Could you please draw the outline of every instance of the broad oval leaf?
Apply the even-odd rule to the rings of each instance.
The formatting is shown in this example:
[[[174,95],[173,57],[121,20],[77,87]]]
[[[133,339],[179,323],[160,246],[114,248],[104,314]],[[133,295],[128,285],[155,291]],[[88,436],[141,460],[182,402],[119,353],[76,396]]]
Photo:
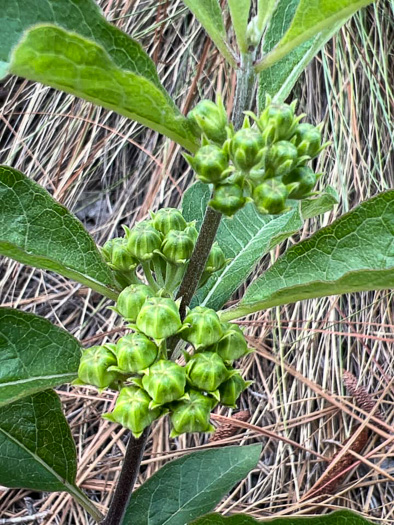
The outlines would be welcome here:
[[[7,308],[0,308],[0,406],[14,401],[25,396],[72,381],[76,377],[80,359],[81,347],[78,341],[66,331],[54,325],[47,320],[36,315]]]
[[[202,289],[198,291],[192,302],[192,306],[201,304],[217,310],[221,308],[224,304],[252,272],[262,257],[278,244],[297,232],[302,226],[303,220],[332,209],[333,205],[337,202],[335,193],[330,187],[318,197],[307,199],[301,203],[294,202],[294,207],[287,213],[277,216],[259,214],[253,204],[248,204],[231,219],[223,218],[219,227],[216,239],[223,250],[227,259],[232,259],[223,270],[214,275]],[[196,183],[186,191],[182,203],[184,217],[189,221],[196,220],[198,228],[202,221],[210,193],[209,188],[206,184]]]
[[[12,53],[9,71],[17,75],[54,87],[82,98],[133,119],[167,136],[191,151],[197,150],[198,139],[191,132],[187,120],[171,101],[165,92],[148,78],[127,69],[123,69],[115,62],[105,49],[94,41],[54,25],[40,25],[26,31]]]
[[[172,461],[164,466],[132,494],[122,525],[179,525],[183,525],[213,509],[223,496],[257,464],[261,450],[261,444],[248,446],[219,448],[192,453]]]
[[[283,37],[275,47],[269,53],[264,56],[262,60],[256,67],[257,72],[272,66],[299,46],[311,39],[316,37],[320,33],[328,33],[334,28],[338,29],[343,24],[359,9],[373,2],[373,0],[343,0],[339,2],[336,0],[299,0],[296,11],[289,27]]]
[[[74,488],[77,467],[75,447],[68,424],[63,414],[60,401],[55,392],[49,390],[26,397],[6,406],[0,407],[0,484],[12,488],[26,488],[43,491],[69,491],[74,492]]]
[[[68,31],[73,32],[97,43],[107,52],[111,59],[119,68],[131,71],[146,78],[164,91],[158,77],[155,65],[139,43],[111,24],[104,18],[94,0],[80,0],[76,1],[64,0],[11,0],[0,0],[0,62],[3,66],[6,73],[10,65],[12,51],[18,44],[22,38],[25,31],[34,26],[41,24],[54,24]]]
[[[114,290],[114,279],[112,271],[105,263],[93,240],[78,219],[73,216],[65,207],[55,201],[46,190],[20,172],[7,166],[0,166],[0,254],[10,257],[20,262],[42,269],[51,270],[81,283],[116,301],[117,294]]]
[[[192,525],[255,525],[266,522],[270,525],[344,525],[372,525],[372,522],[366,520],[356,513],[346,510],[341,510],[326,515],[312,516],[289,516],[278,518],[263,518],[258,521],[250,516],[243,514],[236,514],[229,517],[224,517],[218,514],[212,514],[204,516],[192,522]]]
[[[221,316],[223,320],[235,319],[260,310],[305,299],[362,291],[385,289],[394,287],[394,189],[378,195],[362,204],[333,222],[330,226],[323,228],[311,237],[292,247],[260,277],[248,287],[245,295],[238,305],[223,312]]]
[[[218,0],[183,0],[184,4],[189,8],[196,18],[204,28],[221,53],[232,66],[235,67],[235,61],[233,55],[227,42],[226,31],[223,20],[221,7]]]

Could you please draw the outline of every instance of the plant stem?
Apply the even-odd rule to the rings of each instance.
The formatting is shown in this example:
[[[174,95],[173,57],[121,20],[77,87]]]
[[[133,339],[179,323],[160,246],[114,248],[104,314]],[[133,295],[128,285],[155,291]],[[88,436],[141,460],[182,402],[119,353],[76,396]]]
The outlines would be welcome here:
[[[180,313],[182,320],[185,316],[186,308],[190,303],[196,291],[217,232],[222,216],[222,214],[207,206],[204,218],[196,244],[185,274],[177,294],[177,298],[182,297],[180,308]]]
[[[237,82],[232,120],[235,130],[237,130],[242,126],[243,120],[243,112],[248,109],[249,109],[252,104],[252,98],[256,80],[256,76],[253,67],[255,52],[243,54],[241,56],[241,66],[237,71]]]
[[[93,503],[78,487],[74,486],[68,487],[68,491],[73,497],[90,515],[96,522],[101,522],[103,516]]]
[[[159,291],[159,287],[158,285],[153,277],[152,272],[150,268],[150,264],[149,261],[148,261],[140,263],[143,270],[148,283],[155,292]]]
[[[120,475],[108,513],[101,525],[120,525],[122,521],[138,474],[149,432],[148,426],[137,440],[130,432],[130,436],[125,455]]]

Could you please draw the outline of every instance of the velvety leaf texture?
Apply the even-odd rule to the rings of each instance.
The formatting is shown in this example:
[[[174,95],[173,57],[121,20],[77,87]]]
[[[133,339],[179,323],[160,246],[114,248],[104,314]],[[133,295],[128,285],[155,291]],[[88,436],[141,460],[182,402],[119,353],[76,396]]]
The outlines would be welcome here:
[[[204,516],[194,521],[191,525],[256,525],[260,523],[266,523],[270,525],[371,525],[371,522],[366,520],[360,516],[350,511],[342,510],[327,515],[319,516],[296,517],[288,516],[281,518],[264,519],[258,521],[251,517],[244,514],[238,514],[228,517],[224,517],[218,514],[212,514]]]
[[[0,253],[23,263],[42,269],[52,270],[86,285],[115,300],[118,294],[113,290],[113,273],[104,261],[93,240],[80,222],[66,208],[55,201],[46,190],[17,170],[4,166],[0,166]]]
[[[170,462],[163,467],[138,489],[133,493],[122,524],[123,525],[183,525],[211,510],[236,483],[245,477],[258,461],[261,450],[261,445],[253,445],[238,447],[228,447],[196,452]]]
[[[221,7],[218,0],[183,0],[184,4],[187,6],[204,28],[223,56],[228,60],[230,64],[235,65],[233,57],[226,42],[226,32],[223,20]],[[246,0],[242,0],[243,4]]]
[[[373,2],[372,0],[299,0],[296,11],[289,27],[283,37],[275,47],[262,60],[261,65],[263,68],[270,67],[287,55],[296,48],[311,39],[317,36],[319,33],[328,31],[332,28],[338,28],[338,24],[342,25],[359,9]]]
[[[251,0],[228,0],[228,4],[230,11],[232,22],[236,35],[238,45],[240,49],[243,53],[247,52],[247,45],[246,32],[248,23],[249,13],[251,5]]]
[[[249,287],[239,305],[222,313],[223,320],[235,319],[259,310],[305,299],[353,292],[393,288],[394,284],[394,191],[387,191],[365,202],[327,227],[323,228],[311,237],[292,247],[270,268]]]
[[[192,306],[201,304],[217,310],[222,307],[225,303],[251,273],[263,256],[269,252],[272,248],[292,235],[302,227],[303,218],[309,218],[329,210],[337,202],[335,196],[330,193],[322,193],[320,196],[305,200],[300,207],[299,202],[293,201],[294,207],[287,213],[276,216],[259,214],[252,203],[247,205],[231,219],[223,218],[219,227],[216,239],[227,257],[232,259],[222,271],[215,274],[197,294],[193,300]],[[203,218],[210,193],[208,186],[201,183],[196,183],[189,189],[185,193],[182,205],[184,215],[187,221],[196,220],[199,229]]]
[[[76,473],[76,451],[69,427],[63,414],[60,401],[55,392],[51,391],[46,391],[29,396],[0,408],[0,484],[12,488],[20,487],[43,491],[73,491]]]
[[[160,82],[155,65],[138,42],[108,22],[101,14],[94,0],[0,0],[0,78],[11,72],[65,91],[107,108],[118,112],[170,137],[192,151],[196,149],[198,141],[191,132],[186,119],[180,112]],[[126,101],[126,96],[135,98]],[[115,82],[110,82],[112,76]]]
[[[52,23],[96,42],[104,49],[119,68],[131,71],[148,79],[164,91],[160,83],[154,63],[149,57],[138,42],[134,40],[117,28],[105,20],[94,0],[11,0],[0,0],[0,58],[4,63],[9,63],[12,50],[19,42],[26,30],[33,26],[43,24]]]
[[[47,320],[32,314],[6,308],[0,308],[0,406],[14,401],[27,395],[34,393],[72,381],[76,377],[81,353],[80,343],[68,332],[55,326]]]

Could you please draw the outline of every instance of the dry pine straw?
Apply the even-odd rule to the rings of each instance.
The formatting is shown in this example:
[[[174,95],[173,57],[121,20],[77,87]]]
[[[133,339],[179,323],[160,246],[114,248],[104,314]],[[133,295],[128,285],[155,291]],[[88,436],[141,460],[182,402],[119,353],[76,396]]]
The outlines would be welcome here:
[[[275,515],[320,513],[346,506],[377,520],[394,524],[393,444],[393,369],[394,365],[393,300],[389,291],[306,301],[257,314],[241,321],[257,350],[239,363],[247,378],[255,380],[253,386],[240,397],[239,409],[250,413],[249,421],[236,420],[229,409],[217,408],[213,422],[234,430],[215,442],[215,446],[261,442],[263,449],[258,466],[222,500],[218,508],[221,513],[246,512],[258,518]],[[10,78],[1,87],[0,159],[34,178],[77,214],[99,243],[121,234],[121,226],[144,218],[150,208],[177,204],[193,178],[174,144],[130,121],[75,98],[23,80]],[[394,42],[390,3],[382,1],[354,18],[310,65],[294,90],[301,111],[307,112],[311,122],[325,121],[325,138],[334,142],[319,162],[325,184],[331,184],[340,192],[341,202],[335,211],[306,222],[301,232],[263,260],[259,272],[282,253],[286,245],[293,244],[373,194],[393,186],[392,154],[393,66],[388,62]],[[234,78],[197,23],[186,12],[182,2],[123,1],[111,0],[101,3],[107,17],[130,34],[138,37],[157,63],[163,83],[185,113],[201,97],[213,98],[219,90],[231,108],[235,87]],[[115,314],[105,308],[109,303],[99,296],[63,278],[4,260],[1,267],[1,303],[44,316],[89,344],[114,340],[123,331]],[[104,513],[107,509],[125,450],[126,430],[101,419],[99,414],[112,409],[115,399],[113,391],[100,394],[94,389],[65,387],[58,390],[76,443],[79,465],[78,481]],[[0,518],[6,521],[36,515],[38,524],[91,524],[85,512],[65,493],[45,494],[5,489],[0,491]],[[154,424],[139,479],[140,484],[168,460],[190,451],[212,446],[208,436],[191,435],[169,440],[169,421],[165,418]],[[346,369],[357,377],[356,389],[362,385],[384,415],[383,424],[375,411],[371,417],[343,387],[343,374]],[[326,477],[344,457],[349,467],[346,477],[327,489]],[[361,448],[354,444],[368,429],[368,437]]]

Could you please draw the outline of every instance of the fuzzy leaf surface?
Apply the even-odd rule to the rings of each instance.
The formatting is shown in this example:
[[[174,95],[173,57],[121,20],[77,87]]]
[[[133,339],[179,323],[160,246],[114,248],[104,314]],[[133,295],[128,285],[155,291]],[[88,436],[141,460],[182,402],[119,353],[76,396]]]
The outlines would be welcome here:
[[[36,315],[8,308],[0,308],[0,406],[14,401],[25,396],[72,381],[77,375],[81,352],[81,347],[78,341],[66,331],[55,326],[47,320]]]
[[[103,47],[96,42],[85,37],[55,25],[40,25],[27,30],[13,51],[9,68],[10,72],[25,78],[51,86],[117,112],[165,135],[193,152],[197,147],[198,139],[191,133],[188,122],[161,87],[147,78],[128,69],[124,69],[117,64]]]
[[[122,525],[183,525],[213,509],[225,494],[239,481],[244,478],[257,463],[261,450],[261,445],[251,445],[239,447],[228,447],[196,452],[186,455],[165,465],[132,494]]]
[[[22,263],[42,269],[51,270],[81,283],[115,300],[118,294],[112,289],[114,282],[112,270],[105,263],[93,240],[78,219],[73,216],[65,207],[55,201],[46,190],[20,172],[7,166],[0,166],[0,253]]]
[[[359,515],[347,510],[341,510],[322,516],[295,517],[290,516],[281,518],[268,518],[257,521],[250,516],[243,514],[236,514],[229,517],[224,517],[218,514],[209,514],[192,522],[192,525],[256,525],[260,523],[266,523],[270,525],[354,525],[372,525],[372,522],[366,520]]]
[[[260,310],[305,299],[362,291],[394,288],[394,191],[392,190],[378,195],[355,208],[309,238],[292,247],[281,257],[260,277],[249,286],[244,297],[237,306],[222,313],[222,320],[235,319]]]
[[[224,25],[221,8],[218,0],[183,0],[184,3],[190,10],[203,27],[209,36],[221,53],[231,65],[235,66],[235,64],[233,56],[229,49],[227,42],[226,30]],[[242,5],[246,0],[242,0]]]
[[[239,48],[242,53],[246,53],[248,48],[247,44],[246,33],[248,23],[249,15],[251,4],[251,0],[228,0],[228,3],[230,11],[232,22],[236,36],[237,41]]]
[[[55,392],[48,390],[24,398],[7,405],[0,407],[0,484],[12,488],[20,487],[43,491],[72,491],[77,490],[74,486],[77,466],[76,459],[76,451],[69,427],[62,411],[60,400]]]
[[[269,94],[276,102],[283,102],[288,97],[298,78],[310,61],[330,38],[339,30],[343,23],[341,20],[339,23],[319,33],[312,38],[298,46],[277,62],[261,71],[259,75],[258,94],[258,105],[260,112],[265,107],[266,95]],[[297,8],[301,0],[279,0],[271,19],[263,43],[263,53],[267,54],[272,51],[289,28]]]
[[[252,272],[262,257],[278,244],[297,232],[302,226],[303,220],[332,209],[333,205],[337,202],[334,196],[324,192],[320,196],[303,201],[301,205],[297,201],[292,201],[294,206],[287,213],[276,216],[259,214],[252,203],[248,204],[231,219],[223,218],[219,227],[216,239],[225,254],[226,258],[232,259],[222,271],[214,274],[204,287],[196,293],[191,306],[201,304],[216,310],[222,307],[231,296]],[[187,221],[196,220],[198,229],[202,221],[210,194],[208,186],[198,182],[185,192],[183,203],[183,213]]]
[[[257,72],[270,67],[295,49],[309,40],[314,38],[321,33],[328,33],[333,29],[337,30],[343,24],[359,9],[371,3],[374,0],[299,0],[294,16],[289,27],[277,45],[267,54],[256,68]]]

